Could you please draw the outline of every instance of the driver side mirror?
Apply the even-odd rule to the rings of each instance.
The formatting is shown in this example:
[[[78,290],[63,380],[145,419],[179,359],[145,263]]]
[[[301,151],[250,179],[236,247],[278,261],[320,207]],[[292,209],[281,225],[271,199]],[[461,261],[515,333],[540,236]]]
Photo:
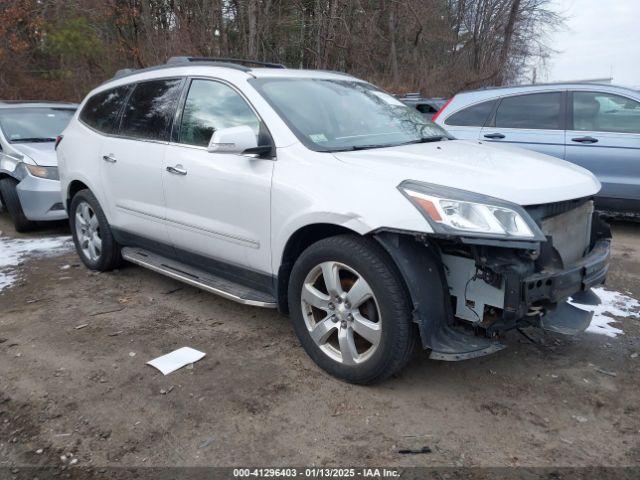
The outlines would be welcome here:
[[[216,153],[247,154],[254,154],[263,155],[272,151],[271,145],[263,146],[259,146],[257,137],[252,128],[245,125],[216,130],[213,134],[207,148],[207,152]]]

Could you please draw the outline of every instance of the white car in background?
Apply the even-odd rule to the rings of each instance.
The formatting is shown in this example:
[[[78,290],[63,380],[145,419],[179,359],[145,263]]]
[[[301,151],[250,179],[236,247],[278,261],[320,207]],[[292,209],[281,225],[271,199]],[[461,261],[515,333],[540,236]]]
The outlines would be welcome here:
[[[22,232],[32,229],[38,221],[50,221],[66,219],[67,215],[60,197],[60,187],[55,149],[56,138],[67,125],[75,112],[77,105],[65,103],[41,102],[0,101],[0,202],[6,207],[17,231]]]
[[[583,302],[598,302],[590,287],[603,283],[608,269],[610,231],[593,210],[592,199],[601,186],[590,172],[555,158],[521,150],[497,149],[476,141],[452,141],[448,133],[390,95],[359,79],[340,73],[286,69],[264,64],[257,69],[216,59],[178,58],[151,69],[124,72],[90,92],[66,130],[58,148],[62,193],[79,257],[90,270],[112,270],[124,259],[243,304],[274,308],[291,316],[294,330],[306,351],[319,366],[339,378],[359,384],[379,381],[398,371],[409,361],[416,340],[437,360],[462,360],[501,350],[498,333],[530,325],[570,334],[585,330],[592,314],[566,303],[569,295]]]

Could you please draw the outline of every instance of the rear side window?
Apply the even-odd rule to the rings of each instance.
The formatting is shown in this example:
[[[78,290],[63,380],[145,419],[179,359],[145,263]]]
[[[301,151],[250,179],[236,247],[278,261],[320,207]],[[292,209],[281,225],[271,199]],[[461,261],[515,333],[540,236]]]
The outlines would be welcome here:
[[[495,127],[504,128],[537,129],[557,130],[561,129],[561,92],[554,92],[552,93],[542,93],[513,96],[503,98],[500,103],[496,112],[495,121]]]
[[[104,133],[114,133],[117,129],[117,123],[121,109],[131,86],[128,85],[98,93],[88,100],[80,114],[80,118],[84,123],[97,130]]]
[[[594,131],[624,133],[640,133],[640,103],[628,98],[613,94],[594,92],[573,92],[573,116],[574,130],[583,131]]]
[[[164,79],[140,83],[135,86],[125,107],[119,133],[124,136],[153,140],[169,140],[169,129],[175,112],[177,100],[180,94],[182,79]]]
[[[446,119],[445,124],[453,126],[467,126],[482,127],[487,120],[495,104],[496,100],[491,100],[468,107],[452,115]]]

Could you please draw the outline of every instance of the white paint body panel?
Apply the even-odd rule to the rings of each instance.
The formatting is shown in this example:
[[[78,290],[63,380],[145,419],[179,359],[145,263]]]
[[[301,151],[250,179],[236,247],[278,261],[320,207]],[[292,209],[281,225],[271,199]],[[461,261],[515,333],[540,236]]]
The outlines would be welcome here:
[[[315,152],[304,147],[271,107],[247,81],[253,76],[283,76],[346,79],[344,75],[293,70],[255,69],[248,73],[231,69],[202,65],[198,66],[179,66],[132,75],[110,82],[91,93],[144,79],[183,76],[217,78],[232,84],[245,96],[263,120],[272,135],[276,148],[276,160],[252,159],[239,155],[210,153],[186,146],[114,139],[96,133],[74,118],[64,133],[65,137],[58,150],[63,194],[66,200],[70,181],[81,180],[92,189],[103,207],[111,224],[140,235],[161,238],[167,233],[168,241],[187,250],[276,276],[287,240],[300,228],[317,223],[340,225],[362,234],[385,228],[431,233],[431,228],[421,214],[396,188],[402,180],[415,180],[471,191],[524,205],[561,201],[595,194],[600,188],[599,182],[586,170],[554,158],[518,149],[497,148],[471,141],[449,141],[340,153]],[[124,203],[161,219],[156,222],[121,213],[114,205]],[[189,173],[182,177],[166,174],[165,167],[182,164]],[[102,154],[115,153],[119,163],[102,165]],[[177,222],[197,227],[188,231]]]
[[[208,152],[201,148],[170,144],[167,148],[165,166],[181,165],[188,173],[184,176],[173,174],[163,169],[166,206],[167,226],[171,242],[178,248],[223,261],[265,272],[270,271],[270,199],[272,174],[275,161],[250,158],[240,155]]]
[[[108,137],[103,140],[101,152],[97,156],[101,165],[101,180],[105,197],[100,203],[106,211],[111,224],[128,232],[140,234],[150,239],[164,243],[170,243],[165,220],[166,210],[163,182],[163,163],[167,147],[166,143],[132,140],[113,137]],[[115,158],[115,163],[105,161],[102,156],[109,156]]]

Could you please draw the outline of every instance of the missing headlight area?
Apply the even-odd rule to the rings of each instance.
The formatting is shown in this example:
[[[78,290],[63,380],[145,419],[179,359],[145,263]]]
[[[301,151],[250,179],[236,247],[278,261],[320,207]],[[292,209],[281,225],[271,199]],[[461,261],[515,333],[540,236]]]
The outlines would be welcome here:
[[[450,295],[455,298],[454,307],[454,315],[458,318],[475,323],[482,323],[488,306],[502,310],[504,308],[505,290],[504,280],[501,276],[489,271],[484,271],[477,268],[475,260],[458,256],[443,254],[442,258]]]
[[[588,326],[591,314],[567,302],[570,297],[579,298],[581,302],[595,304],[599,301],[590,288],[602,284],[608,269],[610,231],[594,211],[593,202],[588,199],[532,207],[527,209],[548,240],[538,243],[531,242],[528,247],[522,245],[502,247],[488,239],[485,245],[482,240],[462,246],[450,241],[440,241],[441,258],[451,301],[453,316],[489,337],[502,331],[529,325],[568,334],[580,333]]]

